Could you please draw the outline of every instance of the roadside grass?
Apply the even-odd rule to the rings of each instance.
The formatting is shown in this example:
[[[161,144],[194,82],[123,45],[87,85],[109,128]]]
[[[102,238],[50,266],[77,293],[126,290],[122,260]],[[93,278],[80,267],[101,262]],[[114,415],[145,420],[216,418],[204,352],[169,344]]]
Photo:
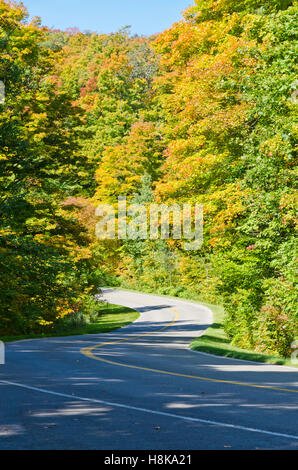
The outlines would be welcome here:
[[[224,322],[225,312],[223,307],[207,303],[196,298],[195,299],[190,296],[186,297],[174,297],[169,295],[159,294],[155,291],[155,295],[162,297],[174,298],[198,303],[209,308],[213,314],[213,319],[214,323],[207,329],[203,335],[195,339],[190,345],[190,349],[194,351],[202,352],[218,356],[228,357],[238,359],[256,362],[294,367],[298,367],[298,366],[293,363],[290,358],[286,358],[277,356],[273,356],[261,353],[251,350],[242,349],[232,344],[224,329]],[[119,289],[134,292],[140,292],[133,289],[119,287]],[[142,293],[151,293],[145,291]]]
[[[298,367],[294,364],[293,364],[290,358],[285,358],[277,356],[273,356],[257,352],[252,350],[242,349],[232,344],[224,330],[224,321],[225,313],[223,307],[205,303],[203,302],[199,302],[203,305],[208,307],[213,313],[213,325],[209,327],[201,337],[195,339],[190,345],[190,349],[196,351],[203,352],[215,355],[257,362],[279,365],[284,365],[294,367]]]
[[[103,304],[97,321],[87,324],[83,326],[73,327],[69,329],[64,326],[59,328],[54,332],[50,333],[25,335],[0,337],[0,340],[4,342],[11,342],[20,340],[33,339],[52,337],[75,336],[80,335],[97,334],[106,333],[125,327],[138,319],[140,315],[135,310],[125,307],[106,303]]]

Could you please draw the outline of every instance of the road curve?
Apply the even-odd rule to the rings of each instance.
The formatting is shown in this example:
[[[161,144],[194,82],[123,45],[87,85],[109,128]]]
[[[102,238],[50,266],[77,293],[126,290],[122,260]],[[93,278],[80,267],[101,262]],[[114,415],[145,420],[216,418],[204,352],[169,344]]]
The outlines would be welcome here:
[[[189,350],[189,343],[212,323],[212,313],[207,308],[191,302],[176,299],[104,288],[104,298],[112,303],[134,308],[140,312],[140,318],[132,325],[108,334],[20,341],[6,345],[6,365],[0,365],[0,449],[80,449],[133,450],[145,449],[168,450],[225,449],[298,449],[298,377],[296,368],[258,364],[197,353]]]

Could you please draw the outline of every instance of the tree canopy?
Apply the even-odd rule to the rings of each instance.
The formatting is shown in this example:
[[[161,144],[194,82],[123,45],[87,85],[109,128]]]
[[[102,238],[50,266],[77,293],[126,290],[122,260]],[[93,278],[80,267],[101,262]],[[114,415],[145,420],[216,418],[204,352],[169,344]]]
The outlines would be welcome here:
[[[102,283],[112,283],[174,295],[197,297],[224,305],[226,312],[225,329],[234,344],[262,352],[289,355],[292,341],[298,335],[297,291],[295,264],[297,249],[297,203],[296,172],[297,105],[291,97],[297,86],[297,2],[286,0],[197,0],[171,28],[154,37],[132,37],[126,28],[112,34],[82,33],[75,29],[59,31],[41,27],[39,20],[29,21],[23,4],[0,0],[0,80],[5,84],[5,101],[0,106],[0,299],[0,333],[20,333],[52,329],[62,319],[78,312],[88,315],[97,310],[93,295]],[[201,251],[185,251],[179,240],[95,240],[95,206],[101,203],[116,203],[118,196],[126,196],[131,203],[204,204],[204,242]]]

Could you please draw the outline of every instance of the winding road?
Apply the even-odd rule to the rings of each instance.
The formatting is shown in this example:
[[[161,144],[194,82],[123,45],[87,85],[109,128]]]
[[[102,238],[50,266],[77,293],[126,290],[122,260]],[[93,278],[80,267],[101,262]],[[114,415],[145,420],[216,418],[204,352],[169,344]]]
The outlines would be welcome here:
[[[136,322],[120,330],[107,334],[20,341],[6,345],[6,365],[0,365],[0,449],[71,449],[138,450],[253,449],[298,449],[298,372],[296,368],[259,364],[214,356],[190,351],[188,345],[212,323],[212,312],[196,303],[169,298],[109,289],[104,289],[104,298],[109,302],[137,309],[141,315]]]

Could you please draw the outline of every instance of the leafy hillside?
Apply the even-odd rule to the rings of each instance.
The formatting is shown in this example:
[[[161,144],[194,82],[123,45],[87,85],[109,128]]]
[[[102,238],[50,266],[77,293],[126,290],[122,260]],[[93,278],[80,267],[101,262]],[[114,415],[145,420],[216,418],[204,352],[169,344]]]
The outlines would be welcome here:
[[[291,96],[297,87],[297,2],[286,0],[244,0],[197,0],[180,21],[157,37],[131,37],[126,29],[107,36],[70,30],[63,32],[42,28],[36,20],[28,24],[24,7],[0,0],[0,79],[5,83],[6,99],[0,107],[0,188],[1,206],[0,235],[0,334],[16,334],[53,329],[60,320],[76,314],[91,315],[97,308],[92,296],[100,284],[106,283],[223,303],[226,313],[225,330],[235,345],[260,352],[290,356],[292,342],[298,334],[297,292],[295,262],[297,257],[296,172],[297,106]],[[204,204],[204,244],[200,251],[186,251],[178,240],[95,240],[95,207],[100,203],[116,203],[118,196],[126,196],[130,202],[147,204],[154,202],[169,204]]]

